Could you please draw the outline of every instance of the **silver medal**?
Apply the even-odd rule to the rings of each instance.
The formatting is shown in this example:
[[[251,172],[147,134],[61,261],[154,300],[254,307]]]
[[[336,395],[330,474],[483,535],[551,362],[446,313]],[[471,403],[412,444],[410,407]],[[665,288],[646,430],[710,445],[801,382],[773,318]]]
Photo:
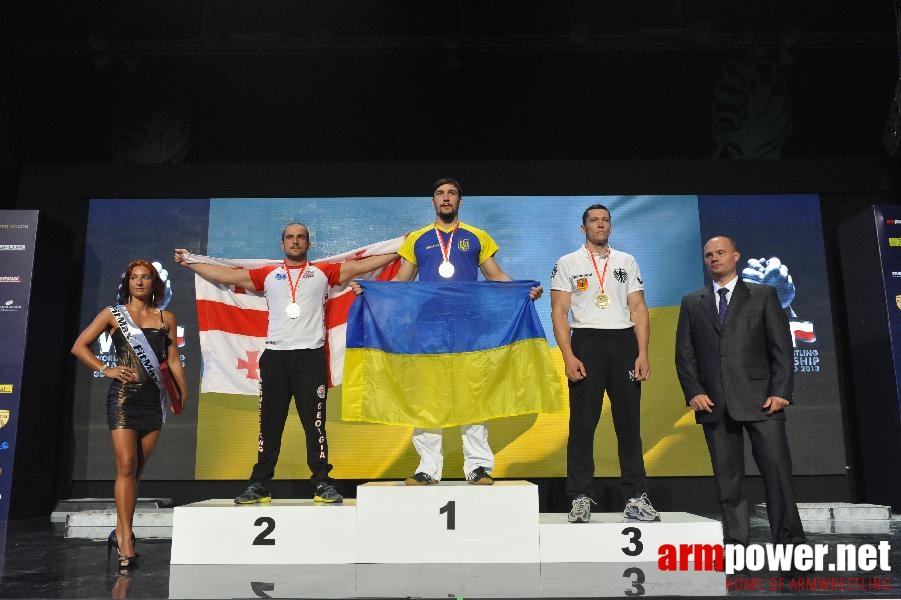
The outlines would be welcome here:
[[[285,311],[286,316],[291,319],[297,319],[301,315],[301,311],[299,306],[296,302],[292,302],[286,306]]]
[[[449,278],[453,276],[455,269],[453,265],[449,261],[445,261],[441,263],[438,269],[439,275],[444,278]]]

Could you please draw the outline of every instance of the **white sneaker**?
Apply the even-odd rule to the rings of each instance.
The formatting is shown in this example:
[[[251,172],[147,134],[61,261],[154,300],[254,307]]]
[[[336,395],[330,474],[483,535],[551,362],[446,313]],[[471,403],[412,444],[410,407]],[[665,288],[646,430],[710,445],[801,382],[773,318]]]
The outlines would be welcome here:
[[[591,498],[585,495],[578,495],[572,502],[572,508],[567,517],[568,521],[572,523],[585,523],[590,522],[591,516],[590,505],[595,503]]]
[[[643,493],[639,498],[631,498],[627,503],[624,510],[624,518],[642,521],[660,521],[659,513],[653,507],[646,493]]]

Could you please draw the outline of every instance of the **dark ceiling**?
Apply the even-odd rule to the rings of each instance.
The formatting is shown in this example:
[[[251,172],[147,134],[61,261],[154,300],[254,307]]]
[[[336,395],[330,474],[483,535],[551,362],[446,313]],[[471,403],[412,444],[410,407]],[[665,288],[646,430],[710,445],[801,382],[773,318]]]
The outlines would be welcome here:
[[[547,2],[234,1],[76,2],[5,2],[0,9],[4,53],[0,67],[0,160],[6,164],[37,162],[136,162],[140,163],[347,160],[489,160],[750,157],[846,157],[883,155],[882,135],[898,76],[894,5],[886,0],[868,0],[864,3],[767,1]]]

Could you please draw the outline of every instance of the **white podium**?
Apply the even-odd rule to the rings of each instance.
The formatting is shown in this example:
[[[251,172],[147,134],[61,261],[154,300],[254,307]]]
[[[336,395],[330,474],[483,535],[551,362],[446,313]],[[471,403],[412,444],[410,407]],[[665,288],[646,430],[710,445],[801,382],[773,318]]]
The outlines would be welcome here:
[[[237,506],[229,499],[209,500],[174,508],[173,515],[171,565],[456,565],[466,571],[465,565],[609,564],[626,564],[644,569],[656,566],[662,545],[714,545],[723,542],[720,522],[688,513],[662,512],[659,523],[624,520],[621,513],[593,513],[591,523],[569,524],[564,513],[538,513],[538,487],[526,481],[500,481],[492,486],[479,486],[460,481],[428,486],[407,486],[402,482],[373,482],[357,487],[357,498],[334,506],[307,500],[275,500],[271,503]],[[381,583],[376,577],[366,582],[367,589],[377,589]]]
[[[270,503],[250,505],[235,505],[232,500],[216,499],[175,507],[173,516],[171,564],[212,565],[218,564],[267,565],[292,564],[354,564],[356,557],[356,501],[347,499],[343,504],[323,504],[308,500],[274,500]]]
[[[540,559],[542,563],[655,562],[659,559],[659,546],[672,543],[678,548],[680,544],[722,544],[721,522],[688,513],[678,512],[663,512],[659,522],[644,522],[624,519],[621,513],[593,513],[589,523],[572,524],[567,521],[567,515],[562,513],[541,513],[540,518]]]
[[[378,482],[361,485],[357,489],[357,563],[539,563],[538,487],[526,481],[498,481],[492,486],[471,485],[463,480],[426,486],[407,486],[402,482]]]

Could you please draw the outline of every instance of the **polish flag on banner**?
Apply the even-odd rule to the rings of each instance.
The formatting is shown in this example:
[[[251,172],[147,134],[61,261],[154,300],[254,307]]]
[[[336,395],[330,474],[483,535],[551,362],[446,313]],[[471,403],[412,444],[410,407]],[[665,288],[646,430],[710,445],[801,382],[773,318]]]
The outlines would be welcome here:
[[[203,368],[201,391],[255,396],[259,394],[259,359],[265,347],[268,318],[268,308],[264,294],[255,290],[213,283],[195,274],[196,301]],[[342,384],[346,326],[349,309],[356,296],[348,286],[330,288],[325,308],[326,350],[330,369],[329,388]],[[312,262],[317,263],[338,263],[370,256],[394,253],[399,249],[403,238],[399,237]],[[282,264],[283,260],[255,259],[224,259],[191,254],[186,256],[189,262],[213,264],[238,268],[251,269],[266,265]],[[360,275],[357,279],[391,280],[399,270],[399,259],[382,268]]]
[[[795,342],[800,341],[808,343],[812,343],[816,341],[816,337],[814,329],[814,324],[810,321],[790,321],[790,330]]]

